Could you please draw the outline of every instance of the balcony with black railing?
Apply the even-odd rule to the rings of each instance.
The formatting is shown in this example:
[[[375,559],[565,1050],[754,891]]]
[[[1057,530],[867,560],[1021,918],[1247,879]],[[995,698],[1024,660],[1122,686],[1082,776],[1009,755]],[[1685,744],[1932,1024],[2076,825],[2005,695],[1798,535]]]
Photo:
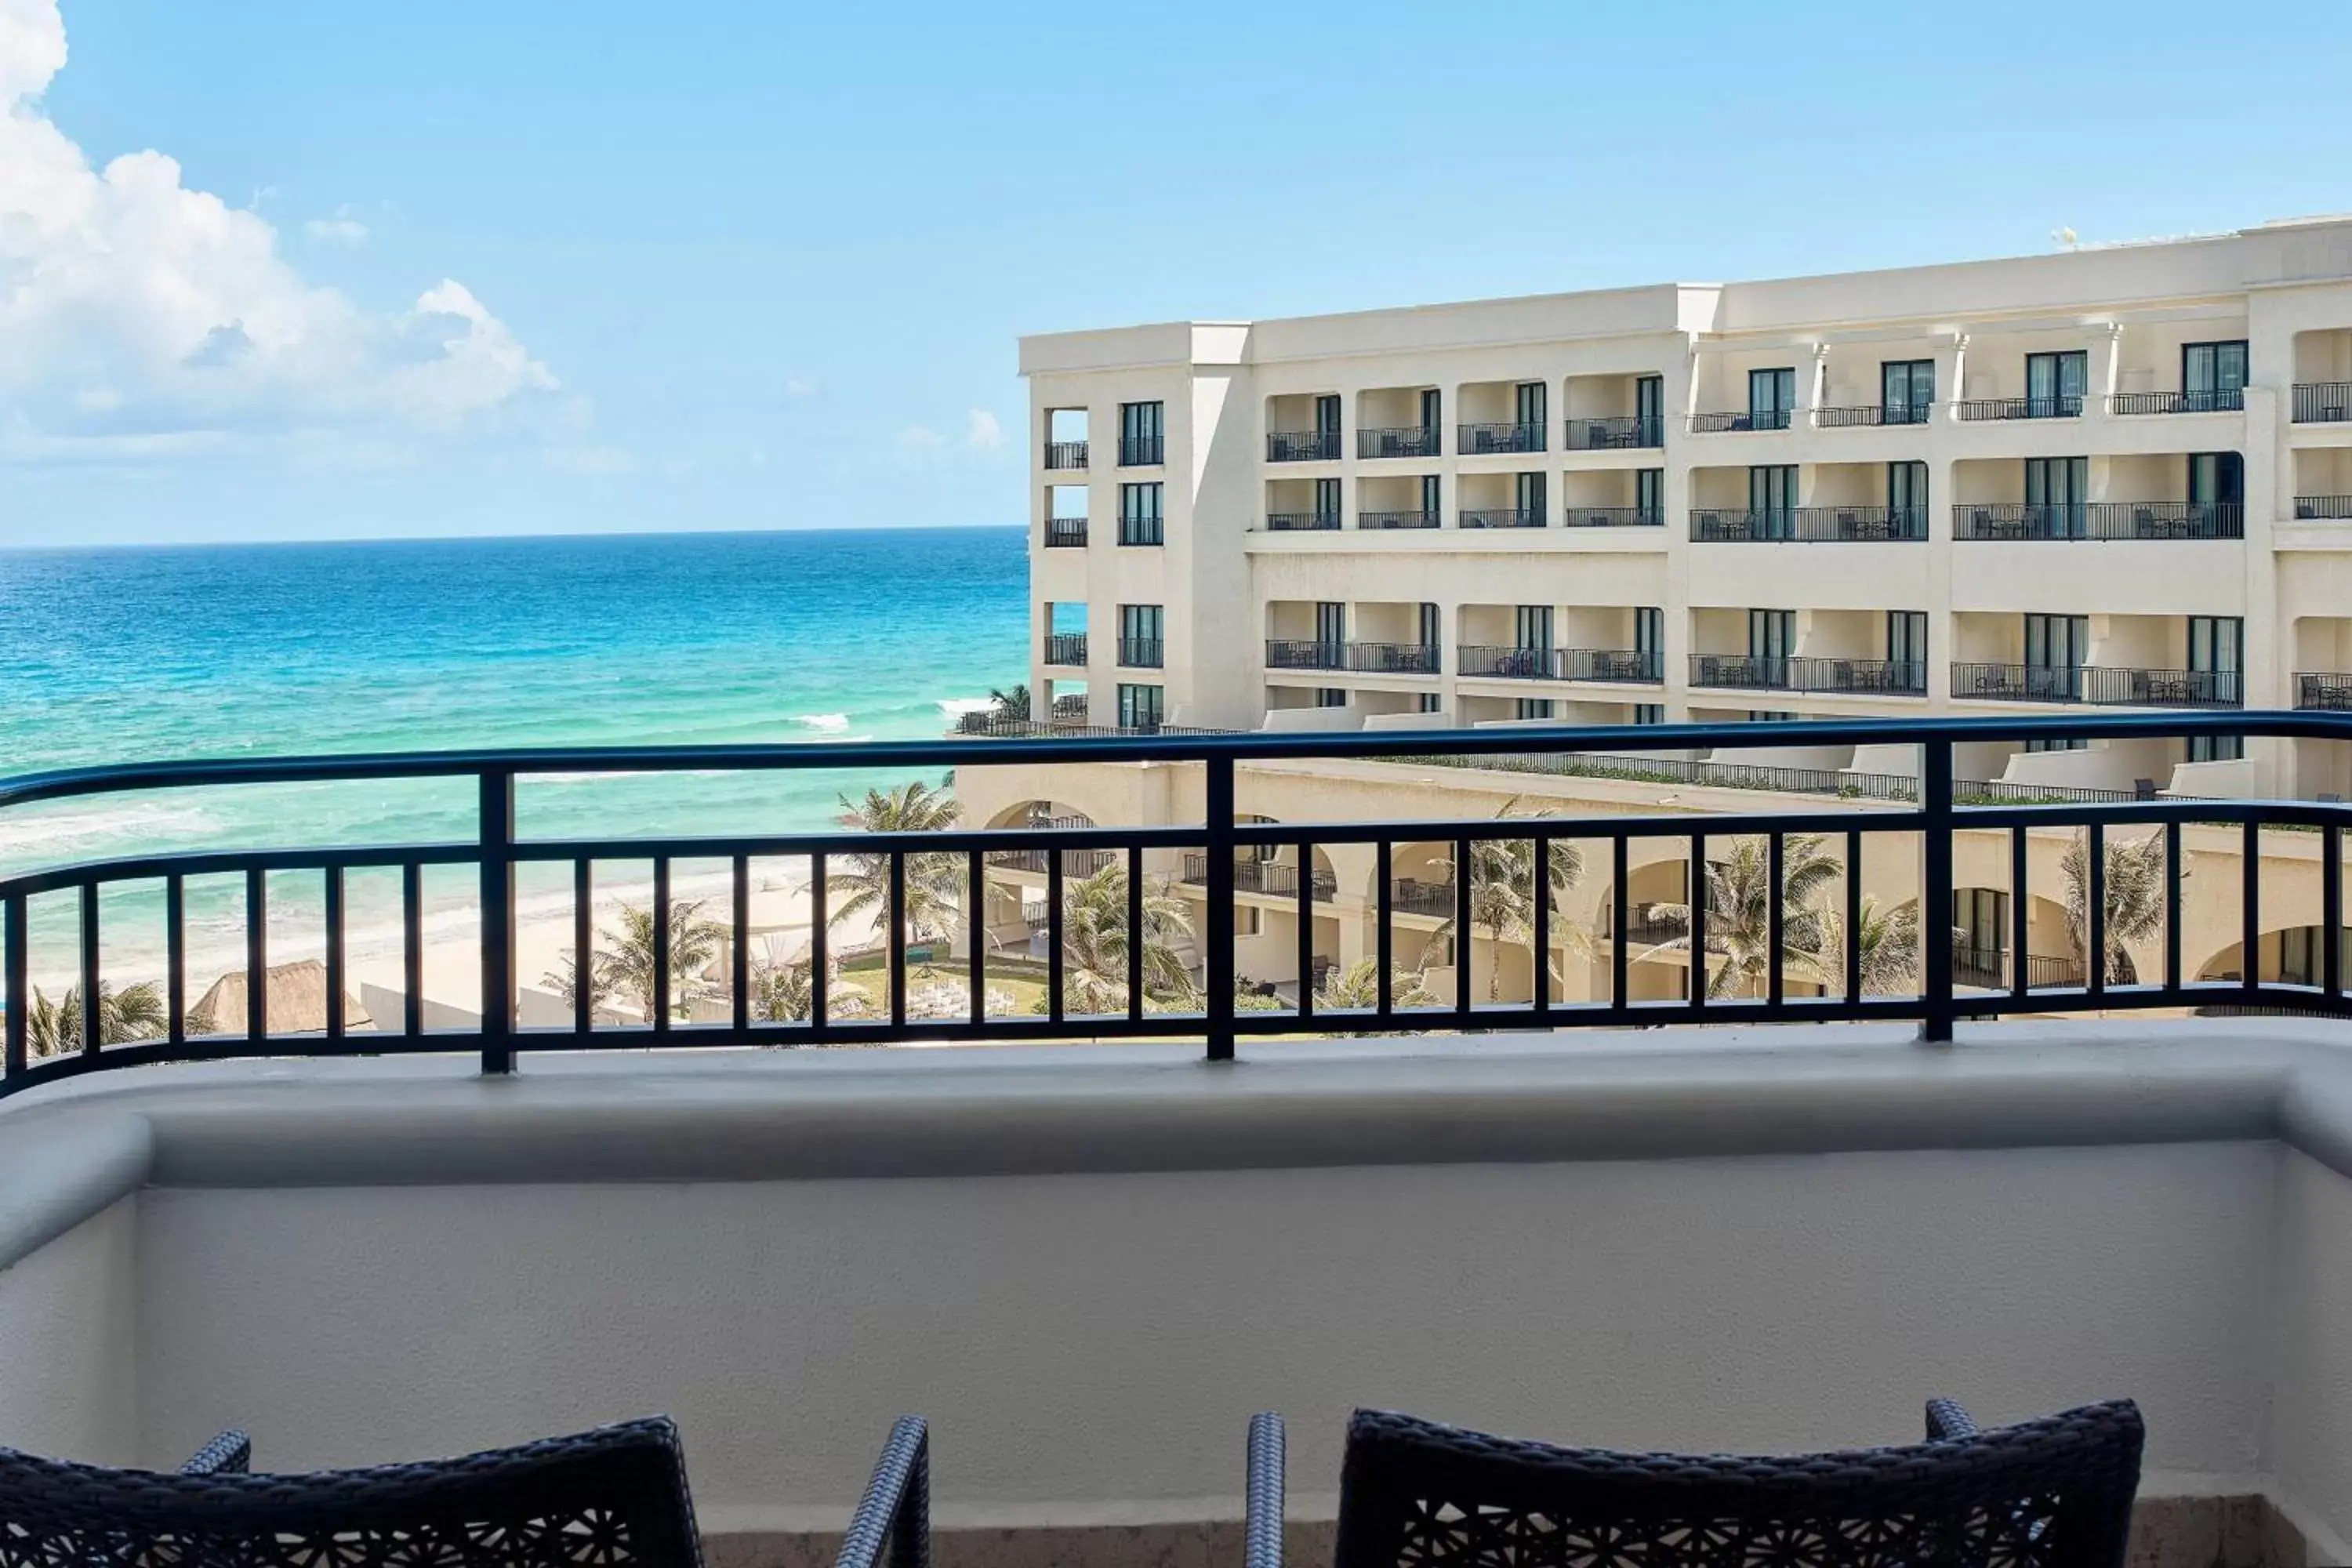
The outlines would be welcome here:
[[[2352,495],[2294,496],[2293,503],[2295,521],[2340,521],[2352,520]]]
[[[1435,675],[1441,671],[1441,652],[1435,646],[1374,641],[1269,638],[1265,647],[1268,669],[1304,669],[1378,674]]]
[[[1759,432],[1789,430],[1795,416],[1790,409],[1748,409],[1694,413],[1689,416],[1688,426],[1693,433]]]
[[[1298,868],[1295,864],[1243,854],[1233,861],[1233,883],[1235,890],[1279,898],[1297,899],[1299,889]],[[1184,854],[1181,879],[1188,886],[1203,887],[1209,884],[1211,860],[1205,852],[1193,851]],[[1336,898],[1338,888],[1336,874],[1318,867],[1309,876],[1309,892],[1313,902],[1330,902]]]
[[[1164,463],[1164,437],[1120,437],[1118,463],[1122,467],[1144,467],[1160,466]]]
[[[1547,519],[1543,510],[1507,508],[1464,509],[1457,516],[1457,527],[1466,530],[1540,529],[1547,526]]]
[[[1159,638],[1121,637],[1118,644],[1118,662],[1122,668],[1162,668],[1164,658],[1164,642]]]
[[[1585,681],[1655,684],[1663,680],[1663,657],[1658,650],[1604,648],[1531,648],[1493,645],[1461,645],[1457,650],[1457,674],[1463,677],[1560,681]]]
[[[1088,636],[1085,633],[1053,633],[1044,638],[1044,662],[1049,665],[1063,666],[1085,666],[1087,661]]]
[[[1908,402],[1858,405],[1816,407],[1812,412],[1812,422],[1817,428],[1865,427],[1921,426],[1931,422],[1933,406],[1931,403]]]
[[[1084,518],[1048,518],[1045,524],[1045,545],[1048,548],[1084,548],[1088,542],[1088,520]]]
[[[2242,387],[2196,391],[2148,391],[2112,394],[2107,398],[2107,410],[2113,416],[2136,416],[2242,412],[2245,404]]]
[[[2080,417],[2084,411],[2084,398],[2081,394],[2034,397],[2006,397],[1961,399],[1952,405],[1957,418],[1971,422]]]
[[[1996,947],[1956,943],[1953,952],[1953,976],[1956,984],[1980,989],[2009,990],[2018,988],[2019,979],[2011,951]],[[2023,987],[2030,990],[2079,987],[2084,984],[2084,966],[2069,956],[2027,954]]]
[[[1358,529],[1377,531],[1436,529],[1442,525],[1442,518],[1437,511],[1416,510],[1363,510],[1358,514]]]
[[[1953,508],[1953,537],[1961,541],[2173,541],[2242,539],[2244,529],[2244,506],[2236,502],[2172,501],[2098,501],[2065,503],[1957,503]]]
[[[1266,518],[1266,531],[1339,531],[1343,521],[1339,513],[1323,511],[1270,512]]]
[[[1546,448],[1547,432],[1544,424],[1505,421],[1461,424],[1457,431],[1457,457],[1543,452]]]
[[[2295,673],[2295,705],[2298,710],[2342,712],[2352,712],[2352,673],[2307,671]]]
[[[1086,469],[1089,465],[1089,443],[1085,440],[1047,442],[1045,447],[1044,467],[1050,470]]]
[[[2352,382],[2295,384],[2292,392],[2292,423],[2336,423],[2352,422]]]
[[[1951,666],[1951,694],[1955,699],[2184,709],[2225,709],[2243,706],[2243,675],[2240,671],[2166,669],[2107,666],[2059,667],[1963,661]]]
[[[1927,667],[1924,661],[1864,658],[1792,656],[1784,660],[1788,689],[1802,692],[1895,696],[1925,696],[1927,689]]]
[[[1342,434],[1336,430],[1306,430],[1302,431],[1269,431],[1266,437],[1266,457],[1268,462],[1335,461],[1341,457]]]
[[[1796,507],[1780,509],[1691,509],[1691,540],[1710,542],[1923,542],[1927,536],[1926,508],[1855,505]]]
[[[1429,458],[1443,456],[1442,430],[1433,426],[1361,427],[1358,433],[1358,457],[1363,459]]]
[[[1622,416],[1591,417],[1570,416],[1564,424],[1564,450],[1574,451],[1656,448],[1664,446],[1664,419],[1656,416]]]
[[[1562,526],[1574,528],[1663,527],[1666,519],[1663,507],[1568,505],[1562,509]]]
[[[1690,656],[1690,683],[1695,686],[1738,689],[1790,690],[1791,658],[1780,656],[1695,653]]]

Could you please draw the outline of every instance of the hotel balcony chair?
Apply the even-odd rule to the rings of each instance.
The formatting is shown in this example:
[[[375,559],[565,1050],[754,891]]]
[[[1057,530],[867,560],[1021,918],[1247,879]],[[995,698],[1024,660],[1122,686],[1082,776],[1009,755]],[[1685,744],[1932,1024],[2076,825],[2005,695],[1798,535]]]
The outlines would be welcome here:
[[[553,1563],[627,1563],[631,1568],[701,1568],[700,1549],[676,1428],[667,1417],[654,1417],[460,1458],[339,1471],[249,1475],[250,1443],[241,1432],[222,1432],[175,1474],[109,1468],[0,1451],[0,1534],[8,1562],[53,1563],[236,1563],[242,1568],[386,1568],[428,1562],[437,1568],[536,1568]],[[916,1416],[895,1424],[841,1547],[839,1568],[929,1568],[928,1428]]]
[[[1342,1468],[1334,1568],[1391,1568],[1442,1561],[1454,1568],[1560,1568],[1579,1564],[1681,1568],[1744,1561],[1839,1568],[1915,1561],[1964,1568],[2121,1568],[2139,1470],[2144,1425],[2130,1401],[2099,1404],[1989,1431],[1979,1430],[1958,1405],[1942,1399],[1928,1402],[1924,1444],[1781,1458],[1651,1454],[1562,1447],[1486,1436],[1399,1415],[1359,1410],[1350,1420]],[[1244,1568],[1283,1568],[1284,1431],[1279,1416],[1261,1413],[1249,1425]]]

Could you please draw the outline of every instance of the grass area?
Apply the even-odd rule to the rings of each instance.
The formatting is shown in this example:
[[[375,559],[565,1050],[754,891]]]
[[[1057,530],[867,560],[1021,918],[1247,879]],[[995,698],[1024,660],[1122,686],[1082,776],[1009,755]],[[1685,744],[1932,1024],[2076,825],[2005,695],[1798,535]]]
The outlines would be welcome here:
[[[1044,965],[991,958],[985,966],[986,989],[1012,996],[1009,1010],[1000,1004],[991,1007],[992,1015],[1027,1015],[1046,994],[1045,973]],[[878,1008],[886,1003],[889,987],[887,953],[873,953],[850,959],[841,966],[842,978],[861,987]],[[913,961],[907,971],[909,994],[935,984],[963,984],[967,974],[963,963],[942,957],[936,961]]]

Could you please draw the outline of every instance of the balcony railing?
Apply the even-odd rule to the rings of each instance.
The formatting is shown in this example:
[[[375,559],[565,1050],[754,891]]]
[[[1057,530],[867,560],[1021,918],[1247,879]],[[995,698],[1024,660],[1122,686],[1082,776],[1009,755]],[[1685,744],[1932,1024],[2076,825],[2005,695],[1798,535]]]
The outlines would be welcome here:
[[[1369,510],[1359,512],[1358,528],[1367,530],[1433,529],[1442,526],[1439,513],[1428,510]]]
[[[2298,672],[2295,676],[2297,710],[2352,712],[2352,674],[2337,672]]]
[[[1088,542],[1088,519],[1049,518],[1045,523],[1045,545],[1049,548],[1085,547]]]
[[[1164,644],[1160,638],[1136,638],[1121,637],[1118,644],[1118,663],[1122,667],[1156,668],[1163,667]]]
[[[1490,645],[1463,645],[1457,648],[1457,673],[1462,677],[1658,684],[1663,679],[1663,657],[1656,649],[1532,648]]]
[[[1268,668],[1340,670],[1362,673],[1433,675],[1440,672],[1442,656],[1435,646],[1370,641],[1328,641],[1310,639],[1267,639],[1266,662]]]
[[[1664,522],[1664,508],[1610,506],[1569,506],[1563,509],[1562,525],[1570,528],[1662,527]]]
[[[1338,531],[1341,526],[1341,519],[1339,513],[1311,511],[1302,512],[1269,513],[1266,519],[1266,529],[1270,531]]]
[[[1786,409],[1753,409],[1749,410],[1695,413],[1688,418],[1689,429],[1695,433],[1706,433],[1788,430],[1792,424],[1793,411]]]
[[[1143,467],[1162,465],[1164,459],[1164,438],[1157,437],[1121,437],[1119,443],[1119,465],[1123,467]]]
[[[2101,666],[2055,667],[1955,661],[1952,667],[1952,694],[1955,698],[2116,706],[2174,708],[2237,708],[2243,702],[2243,676],[2238,671],[2158,669]]]
[[[2352,520],[2352,495],[2299,496],[2294,499],[2294,518],[2299,521],[2333,521]]]
[[[2244,402],[2242,388],[2200,391],[2143,392],[2111,394],[2106,401],[2109,413],[2123,416],[2243,411]]]
[[[2352,383],[2295,384],[2292,395],[2292,421],[2295,423],[2337,423],[2352,421]]]
[[[1790,657],[1694,653],[1690,657],[1690,682],[1695,686],[1752,689],[1790,689]]]
[[[1267,437],[1267,461],[1274,462],[1336,460],[1341,456],[1341,433],[1335,430],[1310,430],[1293,432],[1268,432]]]
[[[1044,643],[1044,662],[1050,665],[1069,666],[1084,666],[1087,661],[1087,633],[1047,634]]]
[[[2031,832],[2086,832],[2096,866],[2103,834],[2159,834],[2175,867],[2191,825],[2309,830],[2319,865],[2340,864],[2352,809],[2340,803],[2246,799],[1967,806],[1956,803],[1954,748],[1990,738],[2151,739],[2209,736],[2352,740],[2352,714],[2179,712],[2026,718],[1375,732],[1371,734],[1092,735],[1024,748],[1024,762],[1154,763],[1201,767],[1206,820],[1175,826],[1013,827],[925,832],[736,832],[562,838],[520,836],[517,799],[547,775],[861,771],[913,773],[1003,763],[1005,742],[979,739],[849,744],[474,752],[130,764],[0,781],[0,815],[38,803],[101,801],[130,792],[437,780],[462,785],[479,806],[472,833],[449,841],[186,850],[16,870],[0,879],[1,1095],[90,1071],[221,1058],[476,1053],[485,1073],[507,1074],[528,1051],[1154,1037],[1198,1030],[1213,1060],[1232,1058],[1239,1035],[1296,1033],[1308,1017],[1335,1031],[1391,1031],[1402,1010],[1386,999],[1363,1011],[1238,1012],[1235,1005],[1235,859],[1278,850],[1309,865],[1318,846],[1369,845],[1374,852],[1372,931],[1378,963],[1394,967],[1390,918],[1400,910],[1437,916],[1471,933],[1474,882],[1392,877],[1395,854],[1439,837],[1452,864],[1473,864],[1479,842],[1532,843],[1534,886],[1549,886],[1548,857],[1572,842],[1590,864],[1611,865],[1606,930],[1629,926],[1627,854],[1634,841],[1688,837],[1699,820],[1708,842],[1835,832],[1853,865],[1877,835],[1876,854],[1918,855],[1921,906],[1950,907],[1959,832],[2005,834],[2019,858]],[[1779,811],[1676,815],[1259,823],[1234,820],[1236,770],[1245,763],[1298,759],[1493,759],[1761,745],[1917,747],[1916,798],[1851,816],[1840,829]],[[1048,952],[1064,951],[1070,853],[1108,856],[1139,903],[1144,855],[1184,850],[1206,857],[1199,985],[1169,1007],[1145,1007],[1145,942],[1126,943],[1125,1006],[1081,1015],[1055,965],[1040,1014],[990,1014],[986,942],[966,946],[970,1009],[941,1017],[908,1008],[909,884],[933,900],[981,898],[991,856],[1044,854]],[[185,962],[157,980],[163,1016],[151,1039],[101,1038],[99,1008],[83,1009],[89,1037],[36,1055],[27,907],[79,907],[71,968],[82,996],[133,984],[110,910],[152,891],[171,952],[183,955],[192,930],[191,882],[243,882],[236,930],[246,973],[266,974],[279,940],[269,898],[300,880],[326,893],[311,942],[323,955],[323,1026],[273,1020],[270,985],[250,985],[240,1015],[192,1026]],[[1918,980],[1893,994],[1714,996],[1635,1002],[1619,973],[1601,1001],[1558,1003],[1540,985],[1530,1001],[1482,1005],[1471,964],[1454,965],[1448,1004],[1406,1014],[1414,1026],[1483,1026],[1915,1019],[1927,1039],[1949,1039],[1956,1020],[2013,1010],[2018,994],[1962,984],[1948,923],[1920,927]],[[521,887],[554,879],[588,889],[599,861],[645,862],[652,868],[648,1022],[636,1028],[598,1023],[595,987],[578,986],[562,1025],[519,1026],[517,913]],[[2349,1017],[2338,943],[2322,942],[2316,986],[2263,980],[2259,965],[2228,985],[2192,984],[2175,942],[2130,984],[2094,968],[2080,988],[2033,993],[2034,1011],[2275,1005]],[[770,856],[807,859],[808,1000],[780,1014],[754,1013],[752,865]],[[422,974],[425,868],[461,874],[485,910],[463,982],[476,1011],[427,1032]],[[410,982],[401,1001],[370,1026],[347,1015],[353,918],[343,889],[352,869],[398,884],[396,925]],[[835,872],[871,867],[884,966],[869,1014],[852,1019],[830,1006]],[[680,863],[717,861],[727,887],[708,904],[722,956],[701,977],[680,973],[667,951]],[[574,952],[595,951],[593,897],[574,897]],[[2182,929],[2181,879],[2160,890],[2157,930]],[[685,1023],[688,986],[718,1000],[712,1023]],[[1714,913],[1703,900],[1691,910],[1691,946],[1705,951]],[[1847,919],[1843,973],[1858,973],[1862,921]],[[1553,900],[1536,900],[1532,942],[1551,942]],[[2105,952],[2103,905],[2092,900],[2087,949]],[[2332,877],[2320,925],[2343,923]],[[2084,671],[2138,680],[2166,672]]]
[[[1442,456],[1442,432],[1437,426],[1362,427],[1359,431],[1358,458],[1368,459],[1412,458],[1431,458]]]
[[[1235,858],[1233,867],[1234,889],[1276,897],[1296,898],[1298,892],[1298,869],[1296,865],[1246,855]],[[1210,861],[1206,853],[1194,851],[1184,854],[1181,879],[1187,885],[1206,886],[1210,879]],[[1310,874],[1310,896],[1315,902],[1330,902],[1337,895],[1337,878],[1332,872],[1319,868]]]
[[[1927,535],[1925,507],[1820,506],[1762,510],[1693,508],[1691,511],[1691,539],[1701,542],[1922,542]]]
[[[1927,689],[1927,667],[1924,661],[1793,655],[1785,660],[1788,689],[1798,691],[1908,696],[1924,696]]]
[[[1952,405],[1958,418],[1966,421],[1996,421],[2048,418],[2071,418],[2082,416],[2084,399],[2080,394],[2058,396],[1963,399]]]
[[[1564,425],[1564,449],[1573,451],[1663,447],[1664,419],[1658,416],[1634,416],[1569,417]]]
[[[2243,538],[2243,505],[2234,502],[2175,502],[2105,501],[2050,504],[2030,503],[1957,503],[1953,509],[1954,538],[1965,541],[2031,541],[2232,540]]]
[[[1867,405],[1821,407],[1812,410],[1815,427],[1891,426],[1926,425],[1931,420],[1933,405],[1929,403],[1896,403]]]
[[[1541,423],[1493,422],[1462,424],[1457,430],[1457,456],[1468,456],[1543,452],[1546,448],[1546,426]]]
[[[1539,529],[1548,526],[1544,510],[1533,509],[1500,508],[1465,510],[1458,514],[1457,524],[1461,529]]]
[[[1088,442],[1083,440],[1047,443],[1045,448],[1045,466],[1048,470],[1084,469],[1089,466]]]
[[[2018,983],[2011,951],[2000,948],[1962,944],[1954,947],[1953,966],[1957,984],[1984,989],[2011,990]],[[2079,987],[2084,983],[2082,966],[2070,957],[2027,954],[2025,984],[2029,989]]]

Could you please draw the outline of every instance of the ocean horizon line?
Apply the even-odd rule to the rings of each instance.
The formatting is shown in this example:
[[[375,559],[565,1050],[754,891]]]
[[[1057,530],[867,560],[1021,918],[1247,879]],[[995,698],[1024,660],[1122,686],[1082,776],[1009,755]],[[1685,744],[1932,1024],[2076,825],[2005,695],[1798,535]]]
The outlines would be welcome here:
[[[0,542],[0,556],[68,555],[174,551],[297,549],[337,546],[482,545],[533,542],[697,540],[772,537],[813,538],[850,535],[969,534],[999,531],[1025,531],[1025,522],[920,523],[877,523],[811,527],[714,527],[446,533],[328,535],[300,538],[228,538],[196,540],[110,541],[81,543],[41,542]]]

